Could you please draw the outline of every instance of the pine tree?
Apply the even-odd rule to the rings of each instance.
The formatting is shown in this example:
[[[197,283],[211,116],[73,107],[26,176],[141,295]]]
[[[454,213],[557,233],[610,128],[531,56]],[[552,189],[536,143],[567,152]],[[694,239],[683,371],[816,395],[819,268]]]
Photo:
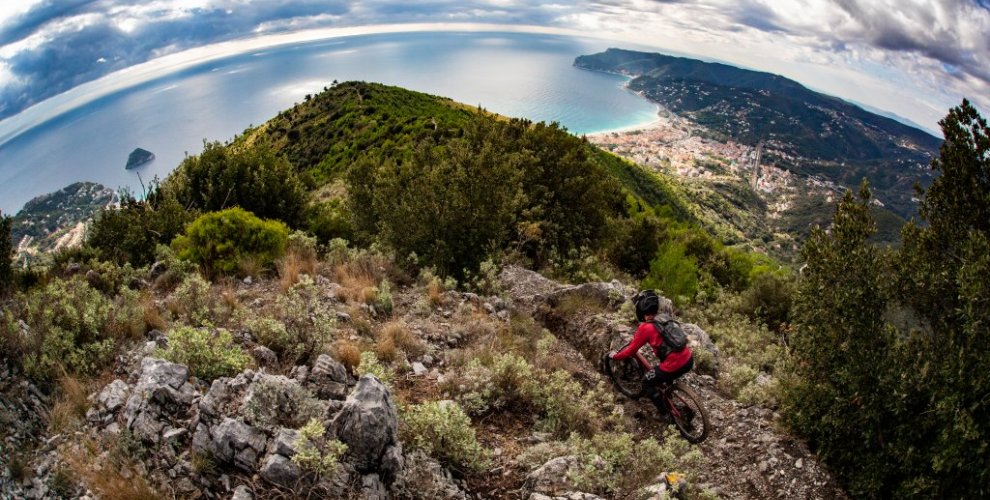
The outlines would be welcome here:
[[[13,219],[9,216],[0,214],[0,295],[4,294],[10,290],[13,284],[13,273],[12,264],[13,250],[12,231]]]

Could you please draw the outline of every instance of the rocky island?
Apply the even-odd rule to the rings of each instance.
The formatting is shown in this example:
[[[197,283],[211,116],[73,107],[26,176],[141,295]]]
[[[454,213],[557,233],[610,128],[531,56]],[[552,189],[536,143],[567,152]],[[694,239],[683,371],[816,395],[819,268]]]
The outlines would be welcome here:
[[[152,161],[155,159],[155,155],[151,152],[141,148],[137,148],[130,153],[125,169],[128,170],[134,169]]]

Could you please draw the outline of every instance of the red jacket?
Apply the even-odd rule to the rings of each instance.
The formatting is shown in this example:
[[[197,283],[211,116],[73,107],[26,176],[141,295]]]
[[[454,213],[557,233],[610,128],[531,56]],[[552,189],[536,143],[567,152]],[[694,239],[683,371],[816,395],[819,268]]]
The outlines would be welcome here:
[[[663,343],[663,336],[657,329],[652,322],[643,322],[638,327],[630,344],[626,347],[614,355],[613,359],[618,360],[624,359],[632,355],[636,352],[644,345],[648,343],[654,351],[659,359],[661,351],[660,348]],[[692,358],[692,351],[687,345],[684,349],[678,352],[671,352],[659,365],[660,370],[666,372],[673,372],[684,366]]]

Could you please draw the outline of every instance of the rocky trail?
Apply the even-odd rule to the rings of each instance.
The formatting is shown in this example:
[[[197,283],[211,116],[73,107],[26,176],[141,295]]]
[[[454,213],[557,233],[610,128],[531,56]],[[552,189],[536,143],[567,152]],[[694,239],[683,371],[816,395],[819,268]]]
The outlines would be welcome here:
[[[699,445],[705,458],[699,474],[700,487],[709,488],[722,498],[733,499],[774,498],[841,499],[847,496],[803,442],[787,433],[779,424],[780,415],[771,409],[743,405],[722,395],[716,388],[716,380],[710,376],[691,373],[684,380],[701,395],[708,411],[712,428],[706,440]],[[525,269],[508,267],[501,276],[515,306],[533,311],[551,331],[574,346],[582,354],[589,370],[597,370],[600,356],[615,346],[625,344],[631,337],[632,331],[627,319],[619,317],[615,312],[619,304],[618,297],[626,297],[630,292],[619,283],[595,283],[565,287]],[[652,404],[644,400],[632,400],[616,393],[627,413],[635,418],[645,433],[661,437],[666,426],[658,422]],[[612,314],[561,316],[555,307],[574,295],[610,306]],[[695,348],[709,349],[717,356],[717,348],[703,331],[695,325],[684,325]]]

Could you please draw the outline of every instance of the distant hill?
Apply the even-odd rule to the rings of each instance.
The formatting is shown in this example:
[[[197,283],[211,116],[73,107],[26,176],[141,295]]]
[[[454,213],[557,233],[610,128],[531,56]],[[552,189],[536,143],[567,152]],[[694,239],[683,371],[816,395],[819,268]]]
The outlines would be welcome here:
[[[611,48],[601,53],[577,57],[574,64],[581,68],[631,76],[628,88],[727,139],[751,145],[764,141],[767,161],[800,174],[817,176],[846,186],[855,185],[865,176],[876,193],[894,212],[903,217],[914,215],[913,186],[916,182],[927,184],[931,177],[927,165],[937,152],[941,141],[929,133],[868,111],[840,99],[813,91],[794,81],[778,75],[685,58]]]
[[[33,198],[15,215],[12,236],[14,245],[18,250],[19,258],[30,257],[44,252],[80,245],[85,235],[85,226],[99,210],[113,201],[114,191],[98,183],[86,182],[77,182],[59,190]]]

